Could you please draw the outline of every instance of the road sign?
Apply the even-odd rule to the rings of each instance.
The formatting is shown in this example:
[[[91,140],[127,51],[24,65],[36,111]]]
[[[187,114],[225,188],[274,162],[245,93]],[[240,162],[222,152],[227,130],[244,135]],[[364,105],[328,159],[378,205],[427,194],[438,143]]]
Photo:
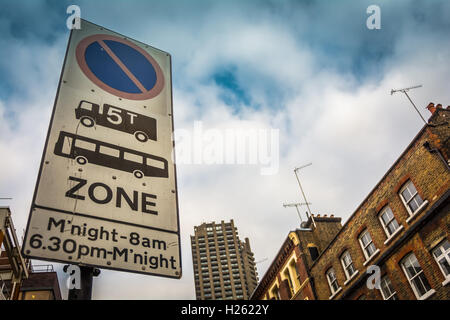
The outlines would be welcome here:
[[[101,34],[99,35],[94,35],[84,38],[78,45],[76,49],[76,55],[77,61],[81,69],[90,80],[106,91],[120,97],[136,100],[145,100],[153,97],[159,94],[164,86],[164,77],[161,69],[155,59],[147,52],[140,47],[127,40],[122,37]]]
[[[176,278],[181,278],[181,262],[176,173],[174,161],[171,78],[171,62],[169,54],[86,21],[81,20],[81,29],[71,31],[70,37],[35,190],[22,251],[25,256],[36,259],[83,265]]]

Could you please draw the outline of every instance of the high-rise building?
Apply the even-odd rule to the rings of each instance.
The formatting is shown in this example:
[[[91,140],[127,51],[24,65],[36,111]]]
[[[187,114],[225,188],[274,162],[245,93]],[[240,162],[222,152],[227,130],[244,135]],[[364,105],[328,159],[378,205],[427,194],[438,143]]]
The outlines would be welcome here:
[[[193,262],[196,296],[197,300],[232,300],[248,300],[257,285],[258,281],[254,256],[250,247],[249,239],[247,237],[242,243],[239,239],[237,229],[234,225],[234,221],[232,220],[226,224],[223,220],[221,223],[204,223],[194,228],[195,234],[191,238]]]

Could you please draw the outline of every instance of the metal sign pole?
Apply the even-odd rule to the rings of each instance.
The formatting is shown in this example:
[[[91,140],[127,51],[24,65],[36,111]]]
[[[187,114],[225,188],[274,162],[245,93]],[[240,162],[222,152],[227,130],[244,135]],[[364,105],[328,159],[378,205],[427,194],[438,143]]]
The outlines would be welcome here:
[[[69,289],[68,300],[92,300],[92,293],[93,277],[100,275],[100,269],[96,268],[84,266],[80,266],[80,289]]]

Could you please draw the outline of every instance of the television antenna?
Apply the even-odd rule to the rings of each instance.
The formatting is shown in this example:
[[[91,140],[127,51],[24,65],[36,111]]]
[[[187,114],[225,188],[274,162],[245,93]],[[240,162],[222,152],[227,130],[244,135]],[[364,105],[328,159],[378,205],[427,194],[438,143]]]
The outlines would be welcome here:
[[[391,91],[391,95],[393,95],[395,93],[400,92],[404,93],[411,103],[421,118],[426,125],[427,123],[425,119],[424,119],[422,115],[419,111],[418,109],[409,96],[407,92],[412,89],[420,88],[423,86],[421,85],[416,85],[418,86],[414,86],[406,88],[394,90],[393,88]]]
[[[288,203],[290,204],[283,204],[283,207],[287,208],[288,207],[295,207],[297,211],[299,218],[302,224],[302,221],[303,223],[299,209],[299,207],[304,206],[302,205],[307,205],[307,203]],[[308,213],[307,211],[306,213],[308,218],[309,218]],[[308,204],[312,204],[310,203],[308,203]]]
[[[307,200],[299,179],[297,171],[298,171],[311,165],[312,165],[312,163],[308,163],[308,164],[295,168],[294,171],[304,200],[304,204],[306,205],[309,215],[311,217],[314,227],[316,227],[316,225],[312,214],[309,205],[310,204]]]
[[[266,258],[264,258],[260,260],[255,262],[255,264],[258,264],[263,262],[267,260],[268,260],[267,256]]]

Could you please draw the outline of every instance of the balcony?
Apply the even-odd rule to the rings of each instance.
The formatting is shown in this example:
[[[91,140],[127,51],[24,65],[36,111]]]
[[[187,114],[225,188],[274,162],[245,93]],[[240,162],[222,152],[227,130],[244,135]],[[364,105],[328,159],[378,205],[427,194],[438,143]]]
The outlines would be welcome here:
[[[51,272],[55,272],[54,269],[53,265],[30,265],[30,268],[33,273],[38,273]]]

